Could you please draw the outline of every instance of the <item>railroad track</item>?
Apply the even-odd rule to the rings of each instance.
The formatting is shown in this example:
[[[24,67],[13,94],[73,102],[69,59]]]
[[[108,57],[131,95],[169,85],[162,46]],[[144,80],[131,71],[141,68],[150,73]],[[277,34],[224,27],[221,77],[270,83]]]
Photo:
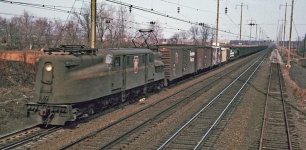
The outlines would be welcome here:
[[[125,138],[131,134],[138,131],[142,128],[148,125],[152,124],[152,122],[166,118],[173,112],[177,109],[188,103],[209,89],[223,78],[227,76],[238,68],[242,68],[238,64],[237,66],[210,77],[190,87],[177,92],[174,94],[144,108],[121,119],[112,123],[109,125],[101,129],[99,129],[69,144],[62,147],[62,149],[74,148],[81,149],[108,149],[112,147],[117,144]]]
[[[237,98],[245,86],[255,73],[263,62],[265,57],[262,57],[254,63],[242,73],[233,81],[221,92],[215,97],[206,105],[201,109],[189,120],[184,124],[170,136],[159,146],[158,150],[165,149],[199,149],[203,147],[207,147],[211,145],[211,141],[206,141],[209,135],[211,135],[213,131],[217,126],[221,119],[225,116],[227,112],[235,106],[234,104]]]
[[[285,104],[285,91],[282,79],[283,80],[279,63],[271,63],[271,66],[269,80],[268,91],[266,97],[266,101],[263,121],[261,134],[259,146],[259,149],[286,149],[292,150],[293,148],[292,142],[289,125],[288,117]]]
[[[0,149],[3,150],[12,149],[23,146],[24,145],[30,142],[35,141],[41,138],[58,130],[59,130],[59,127],[54,127],[47,129],[40,128],[39,126],[32,126],[34,127],[30,127],[7,135],[0,138]]]

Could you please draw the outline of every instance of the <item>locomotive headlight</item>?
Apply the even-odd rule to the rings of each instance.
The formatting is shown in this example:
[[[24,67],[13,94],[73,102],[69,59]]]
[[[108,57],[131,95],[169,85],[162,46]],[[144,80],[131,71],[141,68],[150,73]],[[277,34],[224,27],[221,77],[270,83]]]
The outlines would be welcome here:
[[[53,67],[51,63],[46,63],[45,66],[45,70],[49,72],[52,71]]]

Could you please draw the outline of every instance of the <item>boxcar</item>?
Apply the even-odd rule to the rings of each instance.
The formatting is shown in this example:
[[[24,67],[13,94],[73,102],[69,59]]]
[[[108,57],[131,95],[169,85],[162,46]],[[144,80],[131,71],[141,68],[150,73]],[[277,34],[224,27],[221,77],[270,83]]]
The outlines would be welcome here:
[[[212,64],[210,65],[215,66],[219,64],[220,64],[221,60],[221,54],[220,56],[221,52],[221,51],[220,47],[217,47],[213,46],[212,49]]]
[[[195,62],[196,70],[199,71],[204,70],[211,67],[212,59],[212,47],[206,47],[198,46],[196,47],[195,48],[196,55],[195,59],[196,58]]]
[[[180,45],[160,45],[159,48],[159,52],[161,52],[162,56],[162,60],[165,65],[165,78],[170,82],[177,79],[182,78],[182,77],[196,72],[195,63],[195,56],[196,58],[195,50],[194,46]]]
[[[230,48],[221,48],[221,63],[225,63],[228,59],[228,54],[227,56],[229,49]]]

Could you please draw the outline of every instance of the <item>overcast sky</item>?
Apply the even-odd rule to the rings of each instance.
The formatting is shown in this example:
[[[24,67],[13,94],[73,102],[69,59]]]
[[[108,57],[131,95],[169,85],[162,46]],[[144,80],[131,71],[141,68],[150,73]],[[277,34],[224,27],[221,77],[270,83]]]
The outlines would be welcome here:
[[[250,26],[247,25],[251,19],[256,21],[253,22],[259,25],[257,27],[258,33],[261,27],[265,32],[265,37],[269,37],[273,40],[275,40],[282,20],[284,19],[285,7],[279,5],[283,5],[287,2],[291,6],[291,0],[220,0],[220,29],[234,33],[235,34],[230,34],[219,31],[220,39],[239,39],[240,8],[239,6],[242,2],[246,5],[243,10],[243,19],[242,28],[243,39],[250,39],[247,37],[250,33]],[[194,22],[203,22],[210,25],[215,26],[216,22],[216,16],[217,0],[120,0],[123,2],[142,7],[155,10],[169,15],[178,18]],[[165,26],[164,33],[165,37],[169,37],[180,30],[188,30],[191,25],[186,23],[140,11],[140,10],[133,9],[131,14],[136,22],[143,23],[145,24],[150,21],[159,21],[164,28]],[[15,4],[0,3],[0,16],[11,17],[11,16],[3,13],[18,14],[22,14],[24,10],[25,10],[36,16],[49,18],[52,19],[57,19],[66,20],[69,14],[67,13],[50,10],[41,9],[24,6],[20,6]],[[292,39],[296,41],[298,35],[302,37],[306,34],[306,0],[295,0],[294,11],[294,22]],[[66,6],[64,7],[56,7],[56,8],[68,10],[74,5],[75,8],[80,8],[89,5],[89,0],[11,0],[15,1],[56,6]],[[291,9],[289,5],[287,12],[287,38],[288,40]],[[120,5],[112,3],[102,0],[97,0],[98,3],[104,2],[107,4],[117,7]],[[255,25],[252,30],[252,36],[255,37]],[[180,7],[180,13],[177,13],[177,7]],[[227,15],[224,13],[227,6],[228,10]]]

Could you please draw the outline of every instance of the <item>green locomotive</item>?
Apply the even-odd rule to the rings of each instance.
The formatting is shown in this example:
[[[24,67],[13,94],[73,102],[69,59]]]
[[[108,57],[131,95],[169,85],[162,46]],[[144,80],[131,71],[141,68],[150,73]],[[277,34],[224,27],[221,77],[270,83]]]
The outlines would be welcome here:
[[[68,45],[47,50],[48,55],[43,56],[39,59],[35,88],[35,98],[37,102],[27,104],[27,111],[29,115],[35,115],[39,122],[46,125],[50,124],[55,125],[63,125],[68,121],[74,121],[76,118],[94,113],[98,109],[102,109],[130,99],[136,96],[153,90],[162,88],[164,84],[164,65],[161,59],[161,55],[157,52],[153,52],[148,49],[117,49],[101,50],[84,48],[84,46],[77,46]]]

